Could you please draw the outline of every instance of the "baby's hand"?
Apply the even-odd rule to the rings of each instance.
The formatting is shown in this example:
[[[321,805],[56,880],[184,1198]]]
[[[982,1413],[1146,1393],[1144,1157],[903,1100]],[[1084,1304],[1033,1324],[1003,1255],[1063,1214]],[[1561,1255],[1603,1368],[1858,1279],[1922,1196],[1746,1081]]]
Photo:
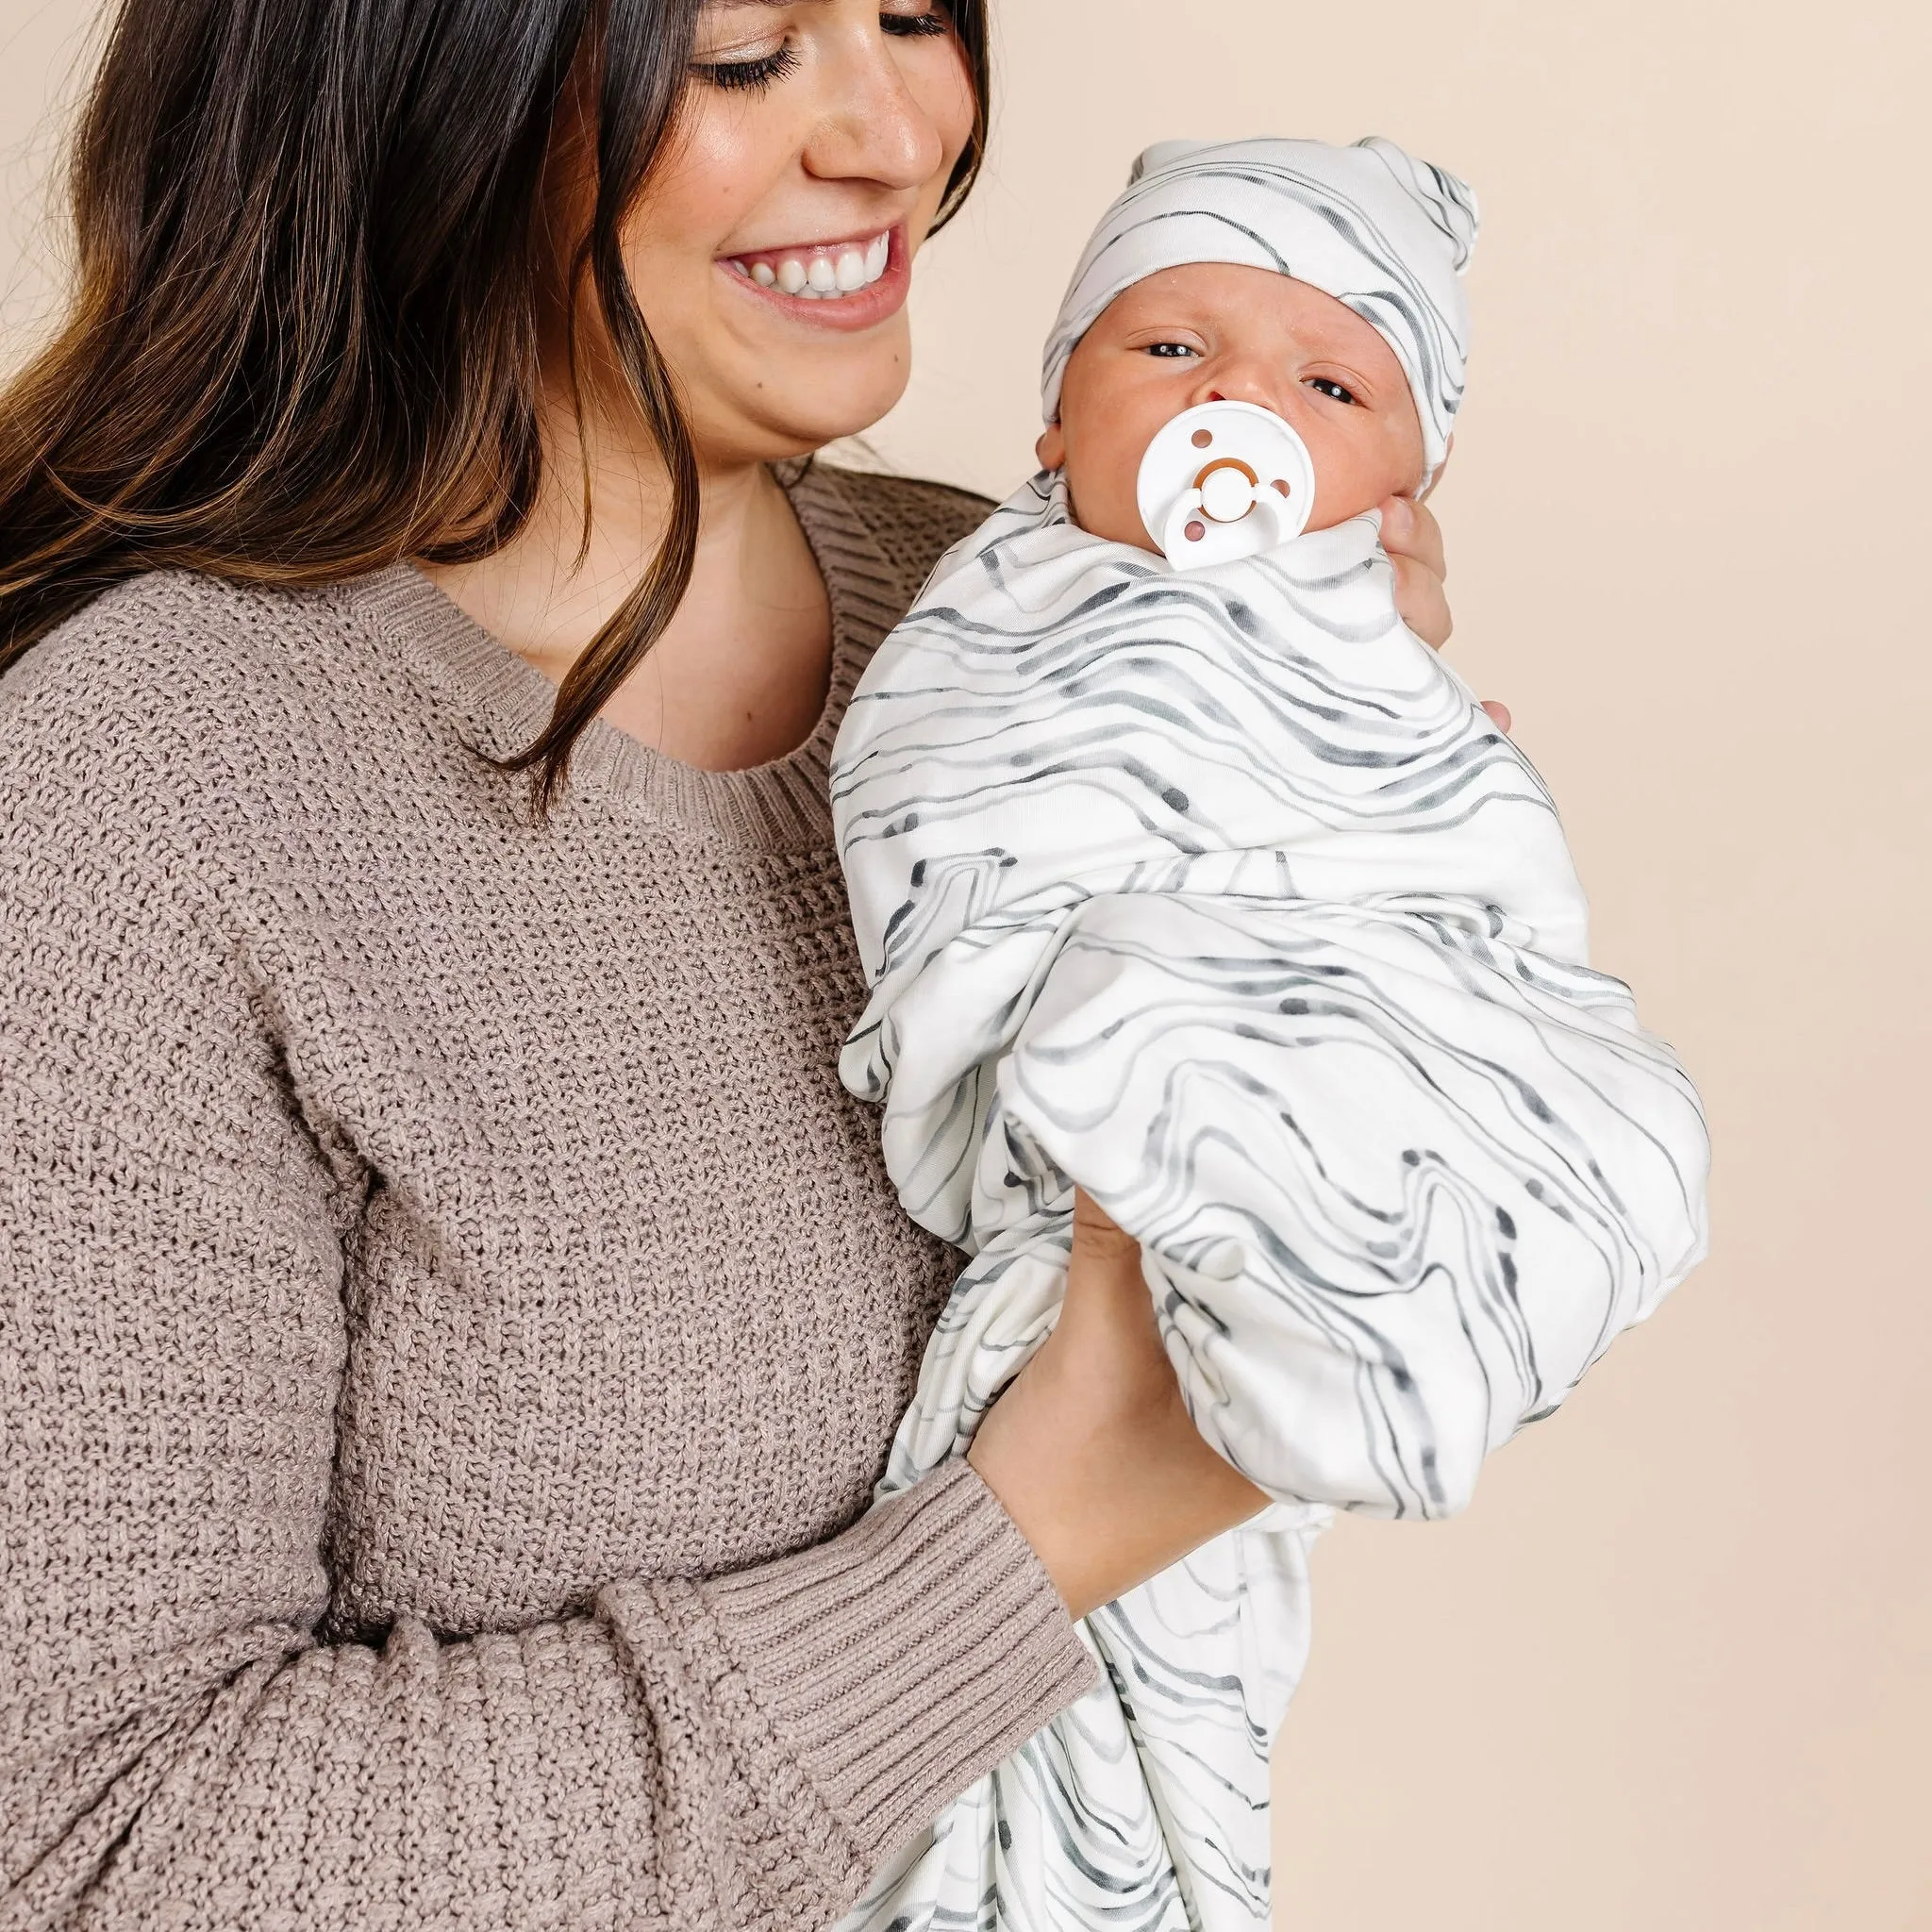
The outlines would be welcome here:
[[[1453,633],[1453,619],[1444,588],[1446,565],[1441,526],[1428,508],[1407,497],[1387,498],[1380,507],[1382,544],[1393,566],[1397,609],[1407,627],[1431,647],[1441,650]],[[1502,731],[1508,732],[1512,720],[1507,708],[1497,701],[1484,701],[1483,708]]]

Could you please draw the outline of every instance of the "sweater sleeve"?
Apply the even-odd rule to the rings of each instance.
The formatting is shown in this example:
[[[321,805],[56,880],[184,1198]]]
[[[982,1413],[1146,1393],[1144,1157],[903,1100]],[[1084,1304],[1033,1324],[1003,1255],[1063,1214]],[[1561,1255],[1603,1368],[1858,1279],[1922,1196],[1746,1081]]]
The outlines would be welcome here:
[[[0,1921],[16,1926],[472,1925],[807,1929],[834,1920],[898,1843],[1091,1684],[1093,1666],[1029,1547],[966,1465],[955,1465],[829,1542],[734,1576],[613,1579],[584,1614],[500,1633],[458,1637],[402,1621],[377,1644],[327,1641],[327,1501],[347,1331],[344,1263],[365,1182],[291,1105],[268,1003],[212,913],[208,857],[174,850],[178,826],[106,744],[56,744],[23,720],[0,685]]]

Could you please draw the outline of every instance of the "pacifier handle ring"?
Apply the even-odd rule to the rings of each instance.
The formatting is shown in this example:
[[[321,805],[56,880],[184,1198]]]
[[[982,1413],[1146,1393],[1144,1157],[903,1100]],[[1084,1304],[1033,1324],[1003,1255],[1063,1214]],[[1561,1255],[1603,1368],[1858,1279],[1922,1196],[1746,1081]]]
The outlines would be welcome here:
[[[1250,464],[1239,457],[1222,456],[1208,462],[1197,475],[1192,487],[1196,490],[1204,490],[1208,476],[1226,469],[1235,469],[1242,474],[1251,487],[1258,491],[1262,484],[1259,475]]]

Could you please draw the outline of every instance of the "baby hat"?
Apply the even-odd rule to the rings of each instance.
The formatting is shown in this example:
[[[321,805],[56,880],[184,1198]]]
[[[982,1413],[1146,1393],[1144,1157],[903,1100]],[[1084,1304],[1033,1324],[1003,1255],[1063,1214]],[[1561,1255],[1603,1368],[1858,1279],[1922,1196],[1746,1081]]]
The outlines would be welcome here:
[[[1351,146],[1271,137],[1222,142],[1171,142],[1151,146],[1136,161],[1127,187],[1104,216],[1074,272],[1045,351],[1041,384],[1045,419],[1056,420],[1064,371],[1074,347],[1109,304],[1127,288],[1163,270],[1195,263],[1226,263],[1273,269],[1332,294],[1372,325],[1389,342],[1407,375],[1423,429],[1427,477],[1431,480],[1444,458],[1464,387],[1470,315],[1462,281],[1479,229],[1475,197],[1465,182],[1373,136]]]

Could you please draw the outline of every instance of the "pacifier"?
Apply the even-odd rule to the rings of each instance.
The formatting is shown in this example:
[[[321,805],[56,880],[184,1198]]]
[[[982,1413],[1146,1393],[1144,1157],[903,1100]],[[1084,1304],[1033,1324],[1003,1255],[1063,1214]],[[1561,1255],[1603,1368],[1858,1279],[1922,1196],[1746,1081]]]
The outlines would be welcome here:
[[[1287,422],[1268,409],[1241,402],[1217,401],[1191,408],[1170,421],[1154,438],[1141,460],[1137,480],[1138,506],[1145,527],[1175,569],[1196,568],[1259,555],[1302,534],[1314,509],[1315,481],[1312,460],[1305,442]]]

